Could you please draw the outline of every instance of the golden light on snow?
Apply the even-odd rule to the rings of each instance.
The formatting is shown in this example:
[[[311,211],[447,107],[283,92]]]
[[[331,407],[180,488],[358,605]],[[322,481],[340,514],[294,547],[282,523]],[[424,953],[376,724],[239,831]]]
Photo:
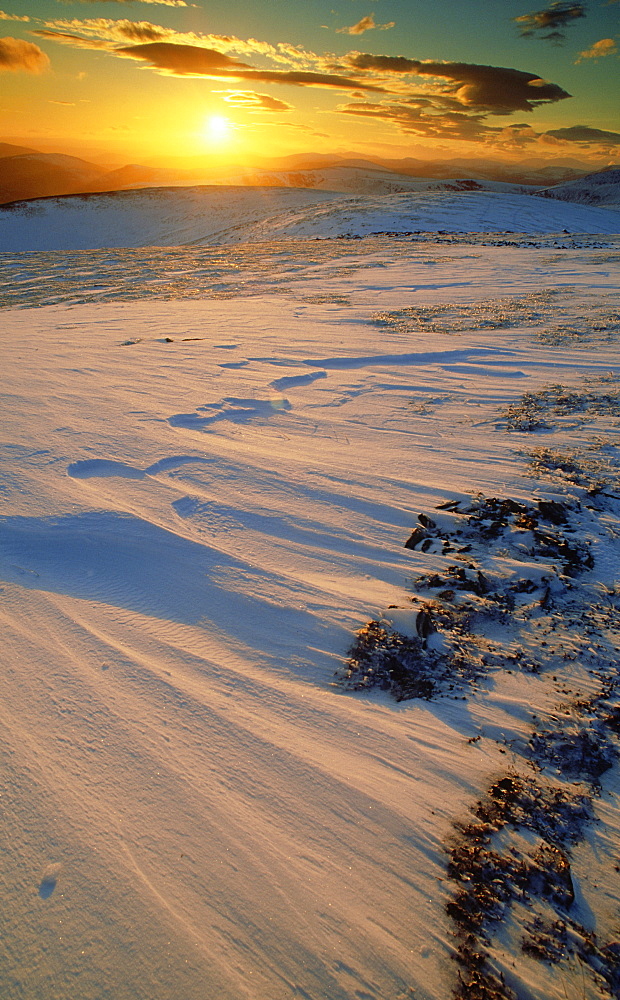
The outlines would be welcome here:
[[[508,970],[514,994],[555,1000],[596,1000],[617,971],[620,811],[617,794],[617,567],[620,563],[617,432],[620,407],[615,303],[619,296],[617,212],[591,204],[433,183],[383,200],[383,177],[357,195],[307,188],[202,184],[43,200],[0,213],[1,354],[11,405],[5,408],[0,525],[0,681],[3,830],[0,1000],[97,997],[202,1000],[282,998],[285,984],[305,998],[467,996],[458,972],[505,997],[498,970]],[[205,152],[225,177],[252,126],[243,109],[230,107],[230,140]],[[176,134],[194,151],[208,144],[206,119],[227,107],[201,102]],[[591,199],[601,186],[582,178],[578,190]]]

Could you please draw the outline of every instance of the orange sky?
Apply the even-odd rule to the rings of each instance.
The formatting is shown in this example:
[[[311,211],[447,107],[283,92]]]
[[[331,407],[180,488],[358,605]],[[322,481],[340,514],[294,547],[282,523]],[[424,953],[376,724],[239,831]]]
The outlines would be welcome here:
[[[209,155],[222,163],[293,152],[350,152],[387,157],[444,158],[456,157],[578,159],[600,166],[617,161],[620,141],[618,44],[620,4],[617,0],[582,3],[547,3],[539,8],[514,0],[437,0],[432,4],[403,0],[378,0],[374,13],[359,0],[346,0],[338,10],[319,0],[297,5],[277,0],[75,0],[14,0],[0,12],[1,138],[40,148],[57,148],[115,161],[149,161]]]

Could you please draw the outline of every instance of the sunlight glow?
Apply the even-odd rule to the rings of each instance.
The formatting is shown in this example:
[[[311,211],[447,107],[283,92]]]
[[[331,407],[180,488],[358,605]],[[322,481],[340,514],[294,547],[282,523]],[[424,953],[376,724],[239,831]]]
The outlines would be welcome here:
[[[205,136],[211,143],[220,145],[226,143],[231,138],[231,122],[227,117],[220,115],[212,115],[206,120],[205,127]]]

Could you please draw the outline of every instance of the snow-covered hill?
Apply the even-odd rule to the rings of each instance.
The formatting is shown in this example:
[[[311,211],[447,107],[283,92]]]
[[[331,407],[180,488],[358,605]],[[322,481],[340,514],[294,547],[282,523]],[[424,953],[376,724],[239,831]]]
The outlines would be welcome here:
[[[49,198],[0,207],[0,252],[35,250],[79,250],[96,248],[225,244],[278,239],[331,238],[389,232],[453,232],[576,233],[611,234],[619,230],[618,215],[605,209],[512,193],[501,190],[476,189],[477,182],[456,181],[445,183],[416,180],[413,190],[396,194],[344,196],[335,192],[307,188],[210,186],[189,188],[155,188],[136,191]]]
[[[276,216],[286,218],[287,214],[339,197],[333,193],[308,190],[212,186],[182,188],[150,188],[132,191],[41,199],[0,207],[0,251],[45,250],[76,250],[112,247],[169,246],[217,242],[223,232],[232,240],[235,231]]]
[[[470,190],[438,189],[430,185],[415,192],[341,199],[264,220],[240,231],[220,234],[222,242],[235,242],[238,238],[257,240],[315,238],[337,238],[343,236],[365,236],[378,233],[487,233],[508,232],[524,234],[575,233],[616,233],[620,227],[617,216],[603,209],[578,206],[554,201],[543,202],[528,195]]]
[[[539,190],[538,195],[565,201],[620,210],[620,167],[594,174],[552,187]]]

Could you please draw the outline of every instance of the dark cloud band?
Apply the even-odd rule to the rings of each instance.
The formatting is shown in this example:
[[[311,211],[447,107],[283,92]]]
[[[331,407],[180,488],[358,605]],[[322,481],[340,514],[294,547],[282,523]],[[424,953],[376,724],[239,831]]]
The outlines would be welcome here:
[[[557,43],[563,41],[565,37],[565,29],[577,19],[586,17],[586,4],[579,2],[562,2],[562,0],[555,0],[545,8],[517,17],[513,19],[519,27],[522,36],[528,37],[537,35],[542,38]]]
[[[594,144],[599,144],[613,146],[620,146],[620,133],[598,129],[583,125],[578,125],[574,126],[553,130],[548,130],[545,134],[561,140],[572,142]]]
[[[214,49],[202,47],[164,42],[150,42],[117,48],[115,52],[135,59],[147,61],[154,67],[167,70],[171,73],[179,75],[218,75],[236,68],[249,68],[247,63],[240,62]]]
[[[177,75],[201,75],[301,86],[314,86],[341,89],[358,89],[383,93],[384,88],[367,83],[361,80],[336,74],[293,70],[256,70],[213,49],[165,42],[155,42],[117,48],[113,52],[127,57],[148,62],[156,68]]]
[[[428,77],[449,81],[443,92],[458,99],[459,103],[473,109],[496,114],[508,114],[515,111],[532,111],[536,106],[565,99],[571,96],[558,85],[542,80],[533,74],[509,68],[463,63],[424,62],[403,57],[377,56],[355,52],[350,58],[351,65],[358,70]]]

